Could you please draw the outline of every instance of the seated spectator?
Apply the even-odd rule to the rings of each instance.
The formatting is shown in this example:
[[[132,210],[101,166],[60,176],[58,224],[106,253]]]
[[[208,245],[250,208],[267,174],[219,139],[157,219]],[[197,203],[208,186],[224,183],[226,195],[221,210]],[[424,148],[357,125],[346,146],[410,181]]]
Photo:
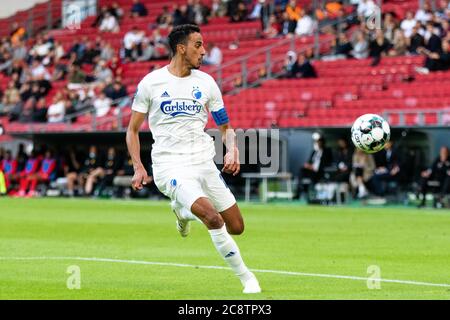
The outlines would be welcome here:
[[[105,17],[107,12],[109,12],[109,10],[107,6],[102,6],[100,9],[100,11],[96,18],[96,20],[92,23],[91,27],[96,27],[100,26],[102,22]]]
[[[21,109],[20,113],[18,117],[18,121],[22,123],[29,123],[33,121],[33,117],[35,102],[36,104],[36,99],[32,97],[29,97],[24,103]]]
[[[406,54],[407,50],[407,41],[401,29],[395,29],[394,34],[393,41],[393,45],[391,49],[389,51],[389,56],[402,56]]]
[[[1,100],[0,107],[0,116],[3,116],[8,115],[17,104],[20,103],[20,95],[19,91],[15,86],[14,82],[10,81],[6,90],[5,91]]]
[[[101,21],[101,23],[99,27],[99,31],[104,32],[111,32],[116,33],[120,31],[120,28],[117,20],[110,12],[106,12],[104,15],[104,17]]]
[[[109,79],[113,77],[113,74],[106,64],[106,61],[103,60],[99,60],[94,70],[94,76],[96,81],[101,82],[105,82]]]
[[[386,39],[382,30],[377,28],[376,32],[376,36],[374,40],[370,42],[369,47],[369,56],[373,58],[372,65],[373,66],[374,66],[378,65],[382,57],[386,56],[391,47],[391,46],[390,42]]]
[[[317,76],[315,69],[311,64],[309,60],[307,59],[303,53],[302,53],[298,55],[297,59],[292,68],[292,77],[297,78],[316,78]]]
[[[95,98],[93,103],[97,117],[102,117],[108,114],[109,111],[111,107],[112,102],[110,98],[106,97],[105,93],[101,92],[99,96]]]
[[[113,57],[109,63],[108,62],[107,66],[113,73],[114,78],[115,77],[119,77],[122,75],[123,71],[122,63],[120,61],[119,57],[115,56],[113,56]]]
[[[287,13],[288,21],[288,30],[287,30],[289,34],[294,34],[297,26],[298,20],[300,19],[301,7],[297,4],[297,0],[290,0],[288,4],[286,6],[285,12]]]
[[[442,40],[439,34],[439,29],[435,27],[434,22],[431,21],[426,24],[426,30],[424,35],[425,43],[425,47],[428,51],[436,53],[440,51],[441,51],[442,45]]]
[[[40,122],[42,123],[47,122],[47,111],[46,99],[43,97],[41,97],[37,102],[34,109],[32,119],[33,122]]]
[[[352,159],[352,171],[350,175],[350,183],[354,191],[355,198],[361,199],[367,197],[369,194],[367,187],[371,178],[372,178],[376,165],[373,156],[359,149],[356,149]]]
[[[46,151],[44,158],[41,162],[39,171],[33,173],[26,177],[24,177],[21,181],[19,196],[23,196],[26,192],[29,184],[29,190],[26,196],[33,197],[37,195],[36,190],[38,183],[44,183],[48,184],[51,181],[55,179],[56,175],[56,160],[53,155],[51,151]]]
[[[373,188],[374,193],[378,196],[385,196],[387,187],[386,184],[390,182],[397,182],[399,177],[400,170],[399,159],[396,150],[393,149],[393,142],[389,140],[386,144],[384,149],[377,153],[375,155],[376,168],[373,176],[370,182]]]
[[[119,23],[123,17],[124,13],[123,9],[120,6],[116,1],[114,1],[109,9],[109,12],[116,18]]]
[[[155,48],[148,40],[149,39],[144,39],[141,45],[142,51],[139,57],[137,57],[136,61],[149,61],[153,58],[156,58],[157,54]]]
[[[210,11],[208,7],[202,4],[201,0],[193,0],[192,10],[193,14],[193,20],[195,24],[200,25],[205,24],[208,22],[207,18],[209,15]]]
[[[425,45],[425,41],[423,36],[418,32],[419,30],[419,26],[417,25],[413,27],[412,32],[410,37],[406,39],[407,47],[409,53],[414,54],[420,54],[417,51],[418,48],[426,46]]]
[[[433,13],[428,2],[423,2],[423,6],[417,10],[417,11],[415,15],[415,20],[423,24],[425,24],[433,18]]]
[[[391,43],[393,43],[395,30],[398,29],[396,21],[395,21],[393,16],[391,13],[387,12],[384,16],[383,25],[382,27],[384,31],[384,35],[387,40]]]
[[[281,29],[281,25],[274,14],[273,14],[271,15],[270,15],[267,24],[266,22],[266,26],[263,30],[264,37],[270,39],[274,38],[281,34],[282,30]]]
[[[338,57],[347,57],[345,58],[351,57],[351,54],[353,47],[347,36],[344,32],[340,33],[339,34],[333,45],[334,47],[334,54]]]
[[[312,34],[314,29],[314,22],[312,18],[308,15],[306,14],[304,9],[301,9],[299,14],[299,18],[297,22],[297,25],[295,30],[295,34],[301,36],[307,36]]]
[[[71,83],[78,84],[87,82],[86,81],[86,74],[83,72],[78,64],[73,64],[69,66],[67,77],[68,78],[68,82]]]
[[[207,46],[206,54],[203,58],[203,64],[208,65],[212,65],[219,66],[222,62],[222,52],[218,46],[214,43],[213,42],[209,42]]]
[[[410,38],[412,36],[414,27],[416,26],[417,22],[414,17],[414,15],[412,11],[408,11],[407,10],[405,19],[401,22],[400,27],[403,31],[406,38]]]
[[[172,22],[172,14],[170,11],[168,6],[164,4],[162,13],[157,16],[156,23],[161,27],[166,28],[170,26]]]
[[[365,59],[368,57],[369,51],[369,44],[366,38],[365,33],[361,31],[357,31],[356,34],[356,40],[354,44],[353,45],[353,50],[351,51],[351,55],[356,59]]]
[[[139,30],[135,25],[130,31],[125,34],[123,42],[124,42],[125,54],[125,58],[134,61],[140,56],[142,55],[142,49],[141,45],[145,35],[145,32]]]
[[[442,52],[432,52],[422,47],[418,48],[418,52],[424,54],[426,58],[425,61],[425,66],[422,68],[416,68],[416,71],[423,74],[428,74],[429,72],[440,71],[445,71],[450,69],[450,41],[442,41]]]
[[[426,195],[429,189],[428,181],[435,181],[439,182],[439,201],[443,200],[446,194],[450,193],[450,162],[449,149],[444,146],[440,148],[439,156],[435,160],[430,168],[421,172],[420,191],[422,195],[422,200],[419,207],[424,207],[426,200]]]
[[[117,80],[113,83],[107,86],[103,91],[104,92],[106,97],[112,100],[112,106],[124,107],[128,105],[130,102],[126,88],[120,80],[121,79],[115,79]]]
[[[300,199],[301,192],[304,192],[306,196],[306,200],[309,201],[309,191],[310,186],[316,184],[319,180],[323,178],[324,168],[331,165],[332,161],[332,153],[330,149],[326,147],[325,140],[323,137],[314,134],[313,137],[314,141],[313,148],[314,149],[311,154],[308,161],[300,168],[299,173],[299,181],[297,190],[295,198]]]
[[[242,22],[247,20],[248,12],[247,8],[244,2],[240,1],[239,1],[236,9],[232,14],[230,17],[230,21],[233,22]]]
[[[133,0],[133,5],[132,5],[130,13],[132,17],[143,17],[148,15],[148,12],[144,4],[138,0]]]
[[[373,0],[360,0],[357,7],[357,12],[359,19],[359,21],[364,22],[371,17],[373,17],[375,13],[376,15],[377,6]]]
[[[291,78],[293,78],[294,77],[293,68],[297,61],[297,54],[293,51],[288,51],[286,55],[286,58],[284,64],[284,68],[286,77]]]
[[[65,100],[62,93],[58,91],[53,99],[53,103],[48,107],[47,114],[47,121],[50,123],[55,123],[62,122],[64,121],[65,111],[66,103],[65,105]]]

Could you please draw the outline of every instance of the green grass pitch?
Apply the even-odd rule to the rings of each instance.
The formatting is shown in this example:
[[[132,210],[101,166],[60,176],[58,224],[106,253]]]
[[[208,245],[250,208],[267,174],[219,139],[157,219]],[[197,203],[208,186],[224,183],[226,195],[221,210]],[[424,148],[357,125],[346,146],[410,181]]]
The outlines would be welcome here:
[[[450,299],[450,212],[441,210],[419,210],[404,208],[325,207],[294,204],[240,204],[247,227],[243,235],[235,237],[245,261],[259,279],[263,292],[255,295],[243,295],[240,283],[216,251],[204,226],[194,221],[188,238],[181,238],[175,228],[175,218],[167,202],[102,200],[40,199],[14,199],[0,198],[0,299],[297,299]],[[80,289],[68,289],[67,282],[76,274],[70,273],[72,265],[79,269]],[[381,279],[380,288],[376,290],[376,274],[371,273],[369,266],[379,268]],[[217,266],[222,268],[204,268],[200,266]]]

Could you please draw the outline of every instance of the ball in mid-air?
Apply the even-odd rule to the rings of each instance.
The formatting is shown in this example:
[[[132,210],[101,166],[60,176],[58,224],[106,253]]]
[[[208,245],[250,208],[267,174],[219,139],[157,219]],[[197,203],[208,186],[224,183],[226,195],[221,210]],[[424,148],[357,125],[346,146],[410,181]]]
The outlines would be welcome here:
[[[351,129],[351,137],[354,144],[357,148],[367,153],[374,153],[379,151],[383,149],[386,143],[390,138],[390,128],[388,122],[384,120],[381,116],[374,114],[365,114],[356,119]]]

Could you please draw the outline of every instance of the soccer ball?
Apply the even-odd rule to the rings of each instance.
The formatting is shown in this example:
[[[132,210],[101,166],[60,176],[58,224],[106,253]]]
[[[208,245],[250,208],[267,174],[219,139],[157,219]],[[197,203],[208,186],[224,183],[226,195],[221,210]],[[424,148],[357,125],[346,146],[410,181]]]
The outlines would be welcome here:
[[[356,119],[351,129],[351,137],[354,144],[357,148],[367,153],[374,153],[379,151],[383,149],[385,145],[390,139],[390,128],[388,123],[381,116],[374,114],[365,114]]]

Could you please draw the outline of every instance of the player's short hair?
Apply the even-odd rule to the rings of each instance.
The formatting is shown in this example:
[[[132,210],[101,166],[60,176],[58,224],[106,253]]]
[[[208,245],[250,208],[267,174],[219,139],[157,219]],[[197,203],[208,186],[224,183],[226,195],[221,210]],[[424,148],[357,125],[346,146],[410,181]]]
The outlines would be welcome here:
[[[185,25],[181,25],[174,27],[168,36],[168,40],[171,51],[173,57],[176,53],[176,48],[178,44],[185,44],[190,34],[196,32],[200,33],[200,29],[197,25],[189,24],[183,24]]]

